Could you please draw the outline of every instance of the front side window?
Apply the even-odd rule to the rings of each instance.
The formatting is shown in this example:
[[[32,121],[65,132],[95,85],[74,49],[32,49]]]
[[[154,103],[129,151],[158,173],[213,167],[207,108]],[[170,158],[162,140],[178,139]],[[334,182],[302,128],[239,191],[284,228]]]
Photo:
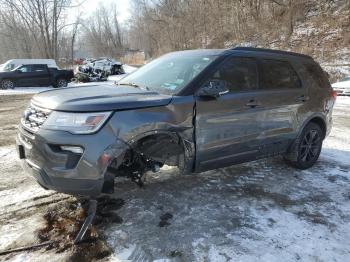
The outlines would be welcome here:
[[[275,60],[264,59],[261,62],[262,69],[261,70],[262,74],[261,79],[262,88],[267,89],[276,89],[293,88],[297,88],[301,87],[301,82],[298,76],[294,70],[288,62]]]
[[[169,54],[155,60],[139,69],[133,73],[127,76],[118,82],[119,85],[130,85],[142,88],[162,94],[168,94],[173,95],[178,93],[195,77],[202,71],[213,61],[218,57],[214,55],[199,54],[195,55],[183,53],[185,54]]]
[[[29,72],[33,71],[31,69],[31,65],[24,65],[20,66],[14,69],[15,70],[21,71],[23,73]]]
[[[252,58],[236,57],[231,57],[223,63],[215,73],[209,78],[209,82],[212,83],[218,84],[226,89],[230,92],[242,92],[257,89],[257,67],[256,60]]]

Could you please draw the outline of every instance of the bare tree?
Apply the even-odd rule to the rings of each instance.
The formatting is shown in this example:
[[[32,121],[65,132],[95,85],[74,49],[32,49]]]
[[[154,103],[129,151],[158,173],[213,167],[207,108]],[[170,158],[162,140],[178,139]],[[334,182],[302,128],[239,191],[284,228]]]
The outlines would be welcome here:
[[[87,45],[90,53],[94,56],[105,56],[114,57],[118,56],[123,53],[124,47],[123,45],[122,32],[118,19],[117,10],[116,6],[113,4],[107,7],[102,4],[89,18],[84,21],[84,35],[83,39]]]
[[[73,7],[73,0],[0,0],[0,33],[2,36],[3,45],[10,49],[14,48],[11,55],[15,56],[32,57],[40,57],[58,59],[60,55],[59,50],[63,50],[59,46],[66,37],[62,29],[66,27],[64,12]]]

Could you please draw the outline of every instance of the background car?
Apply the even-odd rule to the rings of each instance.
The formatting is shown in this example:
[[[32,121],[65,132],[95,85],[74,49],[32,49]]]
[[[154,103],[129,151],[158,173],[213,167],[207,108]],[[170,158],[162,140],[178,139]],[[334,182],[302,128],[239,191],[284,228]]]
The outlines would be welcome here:
[[[340,81],[333,84],[332,85],[332,86],[335,92],[336,90],[337,95],[345,95],[350,96],[350,76],[349,76],[340,80]]]
[[[56,68],[49,68],[47,64],[27,64],[17,67],[9,72],[0,72],[0,89],[12,89],[19,86],[48,86],[52,85],[54,87],[66,87],[73,77],[73,70],[60,70]]]
[[[8,72],[11,71],[15,68],[22,65],[28,65],[41,64],[45,64],[50,68],[58,68],[57,64],[56,64],[55,60],[51,59],[12,59],[5,62],[0,69],[0,71]]]

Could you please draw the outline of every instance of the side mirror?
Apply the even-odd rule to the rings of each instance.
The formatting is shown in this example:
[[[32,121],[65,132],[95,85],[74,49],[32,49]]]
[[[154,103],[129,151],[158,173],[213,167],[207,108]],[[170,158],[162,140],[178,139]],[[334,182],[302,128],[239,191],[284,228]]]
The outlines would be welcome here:
[[[229,92],[230,91],[225,88],[225,84],[224,81],[220,80],[210,80],[200,88],[196,94],[197,96],[202,97],[217,98]]]

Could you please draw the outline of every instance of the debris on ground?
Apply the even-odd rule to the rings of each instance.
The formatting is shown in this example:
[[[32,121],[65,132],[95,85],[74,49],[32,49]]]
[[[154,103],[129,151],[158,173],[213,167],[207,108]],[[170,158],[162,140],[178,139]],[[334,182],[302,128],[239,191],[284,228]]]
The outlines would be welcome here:
[[[121,199],[116,199],[105,197],[98,199],[98,203],[96,219],[91,227],[89,227],[82,242],[77,245],[74,245],[74,239],[78,233],[85,219],[88,201],[84,199],[80,200],[72,200],[61,203],[49,209],[44,216],[46,222],[45,227],[38,231],[38,238],[44,243],[50,241],[53,243],[46,248],[47,251],[53,249],[56,253],[64,252],[69,250],[71,254],[68,261],[89,261],[92,259],[100,259],[110,255],[112,251],[107,245],[102,234],[99,234],[97,229],[98,225],[102,224],[118,223],[119,225],[123,221],[116,212],[120,208],[124,205],[124,201]]]

